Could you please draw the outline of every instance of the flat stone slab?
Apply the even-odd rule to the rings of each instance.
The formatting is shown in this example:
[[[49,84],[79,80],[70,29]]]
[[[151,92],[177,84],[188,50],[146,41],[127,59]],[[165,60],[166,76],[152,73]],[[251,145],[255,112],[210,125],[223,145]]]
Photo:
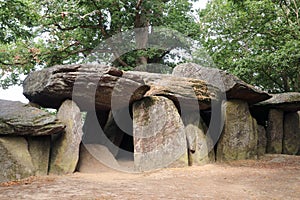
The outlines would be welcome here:
[[[287,92],[289,93],[272,94],[272,98],[265,101],[259,103],[254,106],[257,107],[263,107],[267,109],[279,109],[285,111],[295,112],[299,110],[300,110],[300,93],[296,92]]]
[[[0,135],[25,135],[34,136],[49,135],[63,131],[66,126],[61,122],[54,116],[47,112],[37,108],[15,101],[0,100]]]
[[[199,65],[192,63],[184,63],[186,64],[181,64],[175,67],[172,74],[175,76],[184,77],[188,77],[196,79],[200,79],[206,81],[207,83],[217,87],[222,91],[226,92],[226,99],[236,99],[243,100],[249,103],[249,104],[253,104],[269,99],[271,96],[267,93],[260,90],[251,85],[246,83],[237,77],[222,70],[214,68],[203,67]]]
[[[210,108],[211,100],[216,97],[215,90],[209,90],[208,83],[196,79],[177,77],[170,75],[166,75],[142,72],[124,72],[116,68],[108,66],[92,64],[78,64],[76,65],[58,65],[30,73],[24,82],[23,86],[24,90],[24,94],[30,101],[43,107],[52,108],[58,108],[64,100],[71,99],[77,103],[81,110],[110,110],[111,108],[118,109],[129,106],[132,103],[141,99],[146,96],[165,96],[175,101],[178,101],[183,104],[190,105],[192,101],[198,100],[200,109],[206,109]]]

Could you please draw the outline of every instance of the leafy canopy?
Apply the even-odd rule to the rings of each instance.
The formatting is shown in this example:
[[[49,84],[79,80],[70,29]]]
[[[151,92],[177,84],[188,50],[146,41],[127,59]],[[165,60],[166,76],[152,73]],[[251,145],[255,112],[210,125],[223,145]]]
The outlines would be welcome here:
[[[273,0],[245,0],[241,1],[225,0],[214,0],[209,2],[206,9],[200,12],[202,39],[202,44],[209,50],[212,57],[217,66],[223,69],[235,74],[243,79],[247,82],[253,84],[271,92],[300,91],[300,21],[299,17],[300,1],[294,0],[279,1]]]
[[[192,1],[184,0],[108,0],[49,0],[43,1],[31,0],[10,0],[6,1],[0,0],[0,12],[4,14],[0,21],[1,26],[6,27],[0,37],[0,72],[2,76],[0,82],[3,88],[12,84],[20,83],[20,75],[31,71],[40,68],[52,66],[56,64],[65,64],[83,62],[99,45],[112,36],[139,27],[141,31],[137,34],[136,39],[138,50],[130,52],[124,55],[118,55],[118,48],[113,48],[106,46],[102,49],[98,49],[104,56],[113,54],[116,59],[113,63],[116,66],[125,69],[131,69],[139,65],[143,65],[153,62],[170,64],[165,60],[166,55],[170,53],[172,49],[162,49],[148,48],[146,44],[154,27],[161,26],[168,27],[178,31],[186,36],[197,38],[199,37],[199,28],[191,12],[192,8]]]

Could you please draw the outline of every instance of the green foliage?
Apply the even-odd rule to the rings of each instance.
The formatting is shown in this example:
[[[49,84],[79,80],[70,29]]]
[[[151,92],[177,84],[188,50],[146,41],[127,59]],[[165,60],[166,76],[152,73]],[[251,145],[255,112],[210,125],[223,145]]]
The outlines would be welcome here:
[[[31,12],[34,8],[34,4],[27,0],[0,0],[0,30],[1,28],[0,37],[0,43],[7,43],[14,42],[21,39],[29,39],[32,35],[30,28],[34,26],[37,20],[37,16],[35,12]]]
[[[299,22],[300,2],[295,0],[282,1],[268,0],[245,0],[241,1],[219,0],[214,0],[207,4],[207,9],[200,11],[202,39],[202,43],[209,50],[212,57],[217,66],[221,68],[237,75],[246,81],[271,92],[300,91],[300,56],[299,49],[300,41]]]
[[[4,87],[4,88],[10,85],[20,83],[20,74],[28,73],[33,67],[35,57],[36,53],[32,46],[28,41],[34,37],[33,27],[37,26],[39,15],[35,12],[31,12],[36,9],[34,2],[27,0],[0,0],[0,68],[0,86]]]
[[[56,64],[62,64],[79,63],[85,61],[93,60],[93,54],[96,50],[103,57],[95,59],[107,63],[113,55],[116,59],[113,61],[113,65],[126,70],[132,69],[137,66],[153,62],[170,64],[163,58],[172,50],[145,46],[151,33],[150,29],[157,26],[162,26],[171,28],[177,30],[187,36],[195,38],[199,37],[198,27],[191,13],[192,1],[184,0],[154,0],[150,1],[142,0],[68,0],[49,0],[45,1],[29,0],[10,0],[6,1],[0,0],[0,12],[4,14],[5,18],[0,18],[0,23],[9,24],[0,37],[0,73],[2,73],[2,77],[0,77],[0,83],[2,87],[21,82],[20,81],[19,75],[40,68],[52,66]],[[136,37],[137,45],[131,49],[138,49],[125,54],[120,54],[117,38],[110,44],[107,42],[101,46],[102,43],[112,36],[135,28],[145,28],[145,32]],[[129,47],[134,44],[128,44]],[[9,23],[12,21],[16,23]]]

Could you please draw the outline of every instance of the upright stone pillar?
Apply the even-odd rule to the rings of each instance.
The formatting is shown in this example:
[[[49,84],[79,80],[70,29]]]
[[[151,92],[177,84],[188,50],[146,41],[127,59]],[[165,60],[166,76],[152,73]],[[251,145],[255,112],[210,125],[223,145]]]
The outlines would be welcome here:
[[[300,112],[293,112],[285,115],[284,120],[284,124],[283,143],[283,153],[285,154],[296,155],[299,151],[300,153]]]
[[[282,149],[283,133],[283,111],[276,109],[270,109],[268,118],[267,131],[267,153],[280,154],[282,153]]]
[[[215,159],[214,154],[210,154],[209,152],[213,151],[213,147],[210,140],[211,140],[206,134],[207,128],[202,119],[199,113],[191,112],[189,113],[188,113],[184,116],[182,116],[184,124],[185,124],[185,132],[187,139],[188,155],[189,161],[189,165],[201,165],[209,163],[213,160]]]
[[[184,125],[178,112],[177,109],[172,101],[164,97],[158,97],[155,96],[146,98],[133,104],[133,125],[134,147],[134,162],[136,170],[141,171],[153,170],[169,166],[170,167],[179,167],[188,166],[187,144]]]
[[[258,156],[263,156],[266,152],[267,144],[267,140],[266,131],[265,127],[264,127],[260,125],[258,125]]]
[[[257,130],[257,124],[255,119],[251,115],[249,111],[247,102],[239,100],[229,100],[224,103],[223,106],[225,117],[225,122],[223,131],[217,146],[217,161],[225,161],[255,158],[257,157],[257,143],[258,139]]]
[[[49,174],[61,174],[72,173],[75,171],[76,167],[79,157],[79,149],[83,133],[82,132],[82,123],[81,114],[79,109],[75,102],[68,100],[66,100],[61,106],[56,117],[66,125],[65,131],[53,142],[52,147],[50,169]]]

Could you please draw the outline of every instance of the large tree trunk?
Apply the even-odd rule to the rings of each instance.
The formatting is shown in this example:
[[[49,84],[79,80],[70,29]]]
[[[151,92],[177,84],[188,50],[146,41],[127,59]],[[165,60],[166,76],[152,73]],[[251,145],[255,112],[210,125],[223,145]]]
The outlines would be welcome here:
[[[138,0],[137,3],[136,8],[135,25],[134,23],[135,31],[136,47],[139,51],[140,50],[146,51],[148,41],[149,27],[150,25],[149,20],[147,17],[147,12],[148,14],[149,10],[142,9],[142,6],[143,0]],[[146,65],[148,62],[148,57],[144,55],[137,58],[136,59],[136,64],[137,66],[142,65]]]

